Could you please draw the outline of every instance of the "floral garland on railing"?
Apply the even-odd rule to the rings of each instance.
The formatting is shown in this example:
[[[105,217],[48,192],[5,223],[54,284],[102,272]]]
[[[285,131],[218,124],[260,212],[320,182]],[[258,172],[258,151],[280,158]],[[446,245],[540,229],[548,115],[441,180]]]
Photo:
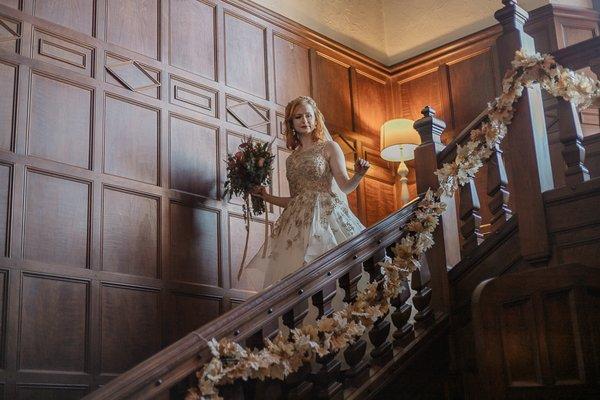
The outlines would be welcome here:
[[[551,55],[529,54],[522,50],[517,52],[511,68],[506,74],[502,83],[502,94],[488,105],[487,114],[479,128],[471,130],[469,141],[463,146],[457,145],[456,158],[435,172],[441,185],[436,191],[428,190],[418,205],[414,216],[404,227],[405,235],[393,248],[394,258],[380,263],[383,275],[383,294],[378,290],[379,282],[368,283],[358,294],[356,300],[325,318],[318,319],[315,325],[307,325],[291,330],[288,336],[280,332],[273,340],[265,339],[265,348],[251,351],[228,338],[207,342],[214,358],[197,373],[199,385],[189,390],[186,400],[221,400],[216,386],[233,382],[239,379],[283,379],[300,368],[304,363],[329,354],[334,354],[356,341],[380,318],[386,315],[390,306],[390,300],[398,296],[409,275],[420,267],[419,259],[424,252],[433,246],[433,233],[446,206],[441,200],[442,196],[452,196],[457,188],[469,182],[505,135],[514,115],[516,103],[525,88],[537,82],[552,95],[572,102],[581,110],[592,105],[600,107],[600,83],[596,80],[558,65]]]

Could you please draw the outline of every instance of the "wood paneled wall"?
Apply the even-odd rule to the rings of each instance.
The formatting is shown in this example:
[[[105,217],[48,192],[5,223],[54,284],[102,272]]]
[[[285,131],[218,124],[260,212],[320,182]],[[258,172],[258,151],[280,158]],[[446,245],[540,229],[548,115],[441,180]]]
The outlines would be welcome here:
[[[233,152],[245,134],[266,142],[277,136],[273,193],[286,196],[285,159],[289,154],[281,133],[284,107],[294,96],[312,95],[321,106],[330,129],[344,147],[350,171],[356,156],[366,157],[375,165],[358,191],[350,196],[351,204],[364,223],[371,224],[396,209],[393,168],[378,157],[378,128],[390,115],[389,74],[384,66],[245,1],[195,0],[0,0],[0,244],[3,250],[0,265],[0,398],[23,399],[78,398],[246,298],[250,294],[236,289],[236,277],[244,241],[241,199],[222,199],[226,152]],[[264,219],[252,222],[250,249],[254,253],[263,241]],[[273,206],[269,220],[274,221],[280,210]]]
[[[448,124],[446,140],[461,130],[498,91],[499,78],[492,44],[499,30],[495,27],[398,65],[388,68],[246,0],[0,0],[0,245],[3,249],[0,265],[0,399],[77,399],[186,333],[239,303],[249,294],[236,289],[235,279],[241,258],[244,234],[240,199],[222,199],[226,153],[234,150],[245,134],[265,142],[277,137],[273,193],[286,196],[285,159],[289,154],[281,134],[285,103],[299,95],[311,94],[320,105],[330,130],[345,151],[349,171],[357,155],[374,164],[359,189],[348,197],[353,208],[366,225],[372,224],[399,207],[394,166],[378,157],[380,124],[393,116],[417,119],[422,106],[431,104]],[[257,218],[251,225],[250,253],[256,252],[262,241],[265,219]],[[563,30],[568,43],[582,35],[571,22]],[[273,206],[269,220],[274,221],[281,210]],[[557,18],[552,12],[545,24]]]

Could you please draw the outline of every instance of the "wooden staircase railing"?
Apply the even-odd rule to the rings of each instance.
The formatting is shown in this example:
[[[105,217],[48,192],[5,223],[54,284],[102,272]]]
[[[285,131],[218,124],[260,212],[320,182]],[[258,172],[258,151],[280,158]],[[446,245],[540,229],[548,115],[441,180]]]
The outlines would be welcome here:
[[[515,116],[501,150],[498,146],[477,178],[461,188],[456,200],[446,198],[448,206],[434,234],[435,245],[424,256],[421,269],[413,273],[405,291],[392,301],[391,314],[375,323],[366,336],[339,354],[318,359],[318,365],[302,369],[283,382],[236,383],[222,388],[229,398],[277,398],[296,399],[317,397],[327,399],[373,397],[381,385],[392,380],[432,339],[446,333],[454,301],[450,277],[453,267],[467,263],[474,255],[493,250],[494,240],[519,231],[514,251],[529,265],[540,265],[549,259],[550,248],[542,193],[553,188],[552,175],[540,88],[535,86],[526,90],[516,106]],[[206,340],[232,336],[237,342],[257,347],[281,329],[290,329],[302,325],[309,314],[328,315],[339,305],[338,287],[344,291],[344,302],[354,302],[361,280],[379,281],[382,277],[377,263],[390,253],[390,247],[401,238],[403,225],[414,213],[418,199],[291,275],[210,323],[186,336],[89,395],[85,399],[139,399],[156,398],[178,384],[184,388],[191,384],[190,375],[211,358]],[[484,120],[484,113],[480,114],[447,146],[442,145],[440,138],[445,126],[430,106],[422,110],[423,117],[414,124],[423,141],[414,152],[418,194],[438,187],[437,177],[432,173],[443,164],[453,160],[457,150],[469,137],[469,132]],[[498,63],[503,73],[519,48],[534,51],[532,39],[522,29],[528,15],[512,0],[504,0],[504,7],[495,14],[504,31],[497,39]],[[569,185],[579,185],[587,180],[577,114],[569,102],[560,106],[565,181]],[[599,39],[594,39],[578,45],[577,50],[564,49],[556,53],[558,61],[575,68],[591,63],[590,57],[598,53]],[[481,280],[465,285],[471,292]]]

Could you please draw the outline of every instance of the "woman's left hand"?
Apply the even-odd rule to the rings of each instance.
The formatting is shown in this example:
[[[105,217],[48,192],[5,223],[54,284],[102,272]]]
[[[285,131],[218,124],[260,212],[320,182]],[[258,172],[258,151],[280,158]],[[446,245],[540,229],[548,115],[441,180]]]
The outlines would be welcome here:
[[[358,158],[355,163],[354,169],[357,174],[361,175],[365,175],[367,171],[370,167],[370,163],[368,161],[361,158]]]

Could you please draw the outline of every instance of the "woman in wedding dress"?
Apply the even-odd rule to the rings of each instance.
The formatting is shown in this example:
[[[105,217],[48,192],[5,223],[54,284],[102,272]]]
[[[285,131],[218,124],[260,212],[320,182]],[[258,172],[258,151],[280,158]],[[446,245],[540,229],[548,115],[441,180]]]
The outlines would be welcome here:
[[[263,186],[255,188],[253,195],[260,197],[266,201],[285,209],[275,223],[269,239],[244,269],[240,277],[239,288],[256,291],[260,290],[280,280],[346,240],[358,234],[365,228],[349,208],[346,195],[356,189],[360,181],[370,166],[367,161],[359,158],[355,164],[355,175],[350,179],[346,170],[344,157],[340,146],[332,140],[325,126],[323,117],[312,97],[302,96],[287,104],[285,112],[285,134],[287,147],[293,151],[286,161],[286,173],[291,197],[279,197],[268,194]],[[266,257],[262,257],[265,249]]]

